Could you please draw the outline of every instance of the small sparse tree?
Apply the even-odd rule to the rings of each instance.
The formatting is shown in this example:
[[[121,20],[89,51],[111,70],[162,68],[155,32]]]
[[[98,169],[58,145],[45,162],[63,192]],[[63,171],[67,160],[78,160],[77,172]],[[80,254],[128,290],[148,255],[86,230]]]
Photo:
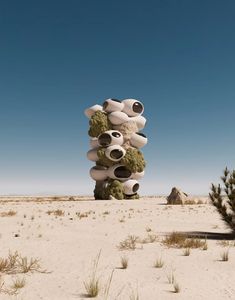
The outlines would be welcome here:
[[[211,193],[209,193],[210,198],[214,206],[215,206],[222,217],[223,220],[228,224],[231,229],[235,232],[235,170],[231,171],[229,171],[227,167],[226,167],[224,171],[224,175],[221,178],[223,182],[224,186],[222,188],[220,184],[216,185],[212,184],[211,189]]]

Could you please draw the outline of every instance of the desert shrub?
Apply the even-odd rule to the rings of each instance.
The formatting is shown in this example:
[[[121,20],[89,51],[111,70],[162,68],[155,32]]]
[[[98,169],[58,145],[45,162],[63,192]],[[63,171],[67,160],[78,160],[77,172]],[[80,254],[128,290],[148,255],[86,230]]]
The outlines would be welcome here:
[[[122,183],[117,180],[114,180],[110,179],[106,182],[98,182],[97,181],[96,186],[94,191],[95,199],[110,199],[110,196],[112,196],[117,199],[121,201],[124,197],[123,188]]]
[[[176,282],[175,281],[173,285],[174,289],[174,293],[179,293],[181,289],[179,284]]]
[[[153,243],[157,241],[157,235],[153,234],[148,234],[147,237],[144,238],[139,241],[143,244],[152,243]]]
[[[205,238],[204,243],[202,247],[202,250],[206,251],[207,249],[208,251],[208,244],[206,239]]]
[[[107,114],[101,111],[98,111],[94,113],[89,122],[90,128],[88,132],[89,136],[93,137],[97,137],[102,133],[104,132],[112,129],[112,125],[107,116]]]
[[[185,234],[178,232],[172,232],[171,234],[167,236],[163,239],[162,243],[168,247],[183,248],[201,248],[203,247],[205,242],[198,238],[188,238]]]
[[[101,250],[100,250],[97,256],[93,262],[92,271],[92,272],[90,276],[87,281],[84,282],[84,285],[87,293],[87,297],[92,298],[97,297],[97,296],[99,293],[101,288],[100,283],[100,281],[98,277],[97,276],[97,270],[101,253]]]
[[[99,159],[96,163],[96,165],[100,165],[102,166],[109,167],[115,164],[116,164],[116,162],[111,160],[106,157],[105,152],[106,148],[99,148],[97,151],[97,155],[99,158]]]
[[[121,259],[121,263],[122,269],[127,269],[128,265],[128,262],[129,260],[127,256],[122,256]]]
[[[134,235],[129,235],[126,239],[120,242],[118,248],[120,250],[135,250],[137,245],[136,245],[139,240],[139,237],[138,237]]]
[[[154,265],[154,267],[157,268],[162,268],[164,266],[164,262],[161,257],[159,257],[155,260]]]
[[[50,210],[46,212],[48,215],[54,214],[52,215],[56,216],[64,216],[64,211],[63,211],[59,209],[55,210]]]
[[[235,247],[235,241],[231,241],[231,242],[227,240],[220,240],[222,241],[218,241],[217,244],[223,247]]]
[[[221,261],[228,261],[229,259],[229,249],[227,249],[227,250],[222,252],[221,255]]]
[[[209,193],[209,195],[213,205],[215,206],[217,210],[220,214],[222,218],[233,231],[235,231],[235,170],[231,171],[230,172],[226,166],[223,176],[221,177],[224,187],[220,187],[222,186],[220,184],[216,185],[212,184],[211,189],[211,193]]]
[[[14,296],[17,295],[18,290],[14,288],[9,288],[5,287],[5,283],[0,277],[0,294],[5,294],[10,296]]]
[[[113,180],[107,188],[110,195],[111,195],[117,199],[120,200],[124,198],[123,189],[122,183],[117,180]]]
[[[191,252],[191,249],[189,248],[185,248],[183,252],[184,257],[185,256],[189,256]]]
[[[167,278],[169,284],[174,284],[175,280],[176,282],[174,270],[172,269],[166,274]]]
[[[9,217],[14,216],[18,213],[16,211],[10,210],[6,212],[3,212],[1,213],[1,217]]]
[[[11,287],[12,289],[17,291],[17,290],[21,289],[25,286],[26,282],[25,278],[19,278],[17,277],[14,281],[13,279],[13,283]]]
[[[42,270],[40,265],[39,263],[39,259],[32,258],[28,259],[29,258],[21,256],[17,251],[14,253],[9,252],[8,257],[6,258],[2,258],[0,257],[0,273],[11,274],[25,273],[32,272],[37,272],[44,273],[48,272],[46,270]]]

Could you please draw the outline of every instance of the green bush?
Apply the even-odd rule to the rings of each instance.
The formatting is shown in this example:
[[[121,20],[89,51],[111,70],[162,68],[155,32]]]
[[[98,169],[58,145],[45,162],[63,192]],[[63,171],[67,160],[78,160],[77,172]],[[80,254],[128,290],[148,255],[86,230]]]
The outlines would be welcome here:
[[[96,184],[94,191],[94,195],[95,199],[101,199],[106,200],[110,199],[110,196],[112,196],[117,199],[120,200],[124,199],[123,188],[122,183],[117,180],[109,179],[108,181],[100,182],[102,181],[97,181]]]
[[[106,188],[106,183],[107,185],[106,181],[96,181],[96,183],[94,191],[94,197],[96,200],[103,199],[107,199],[105,198],[104,197],[104,191]]]
[[[108,186],[107,187],[106,192],[109,196],[111,195],[115,198],[119,200],[122,200],[124,198],[123,189],[122,183],[117,180],[112,180]]]
[[[111,160],[106,157],[105,152],[106,148],[99,148],[97,151],[97,155],[99,158],[99,159],[96,163],[97,165],[101,165],[107,167],[109,167],[117,163]]]
[[[229,171],[226,166],[223,176],[221,178],[223,182],[224,186],[223,189],[220,184],[216,185],[212,184],[211,189],[211,193],[209,193],[210,198],[214,206],[215,206],[222,217],[222,218],[229,226],[234,232],[235,230],[235,170],[231,171]]]
[[[110,121],[108,119],[107,114],[101,111],[96,111],[89,121],[90,128],[88,132],[89,136],[94,137],[98,137],[100,134],[104,132],[112,129],[112,125]]]
[[[133,148],[127,148],[125,156],[121,159],[120,163],[125,165],[130,171],[134,173],[143,171],[146,165],[142,152],[140,150]]]

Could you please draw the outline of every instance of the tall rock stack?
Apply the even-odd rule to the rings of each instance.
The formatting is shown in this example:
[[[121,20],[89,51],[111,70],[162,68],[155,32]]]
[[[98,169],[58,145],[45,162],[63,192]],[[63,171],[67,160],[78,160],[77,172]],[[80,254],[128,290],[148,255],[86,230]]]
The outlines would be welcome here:
[[[142,115],[144,110],[144,106],[140,101],[133,99],[126,99],[122,101],[115,99],[106,99],[102,105],[95,105],[85,110],[85,114],[89,119],[89,123],[90,127],[88,133],[90,137],[90,143],[91,149],[87,153],[88,159],[95,162],[95,166],[91,168],[90,173],[91,178],[96,181],[94,192],[95,199],[139,199],[139,185],[138,181],[144,176],[144,169],[146,165],[142,152],[138,150],[147,144],[147,138],[144,134],[140,132],[145,126],[146,120]]]

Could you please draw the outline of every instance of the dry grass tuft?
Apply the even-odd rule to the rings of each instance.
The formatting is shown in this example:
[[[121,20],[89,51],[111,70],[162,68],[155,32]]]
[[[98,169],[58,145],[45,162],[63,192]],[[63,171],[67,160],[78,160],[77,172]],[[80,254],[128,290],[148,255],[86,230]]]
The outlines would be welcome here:
[[[197,201],[190,199],[188,201],[187,199],[184,203],[184,205],[197,205]]]
[[[157,268],[162,268],[164,266],[164,262],[160,256],[159,259],[158,257],[154,263],[154,267]]]
[[[0,294],[5,294],[11,296],[17,295],[18,291],[17,289],[7,288],[5,287],[5,283],[1,278],[0,276]]]
[[[181,233],[177,232],[172,232],[172,233],[165,237],[162,241],[162,243],[168,247],[183,248],[199,248],[203,247],[204,243],[201,239],[197,238],[189,238],[185,235]]]
[[[178,283],[176,282],[175,281],[173,285],[174,291],[174,293],[179,293],[181,289]]]
[[[27,257],[23,257],[19,256],[18,261],[17,263],[21,272],[21,273],[36,272],[44,272],[46,271],[41,271],[41,267],[40,266],[39,261],[38,259],[34,259],[32,258],[28,259]]]
[[[183,252],[184,257],[185,256],[189,256],[191,252],[191,249],[189,248],[185,248]]]
[[[86,282],[84,282],[84,284],[87,294],[88,297],[93,298],[97,296],[99,294],[100,290],[100,284],[99,279],[95,278],[91,278]]]
[[[129,300],[140,300],[139,293],[138,292],[138,288],[135,292],[133,289],[129,297]]]
[[[13,255],[10,251],[7,258],[0,258],[0,273],[11,274],[34,272],[46,273],[47,271],[46,270],[42,270],[38,259],[23,257],[16,251]]]
[[[92,298],[96,297],[99,293],[101,288],[100,283],[99,277],[98,279],[97,276],[97,270],[101,253],[101,249],[97,256],[93,262],[93,264],[92,273],[90,277],[84,284],[87,294],[88,297]]]
[[[104,300],[108,300],[109,296],[109,292],[113,277],[114,269],[113,269],[111,274],[105,286],[104,293]]]
[[[228,261],[229,259],[229,249],[226,250],[221,253],[221,261]]]
[[[47,211],[48,216],[49,215],[53,214],[55,216],[59,217],[60,216],[64,216],[64,211],[63,211],[59,209],[55,210],[51,210]]]
[[[157,236],[154,234],[148,234],[148,236],[144,238],[141,238],[137,236],[133,235],[129,235],[124,241],[120,242],[118,246],[117,246],[119,250],[135,250],[137,247],[137,243],[142,244],[153,243],[157,241]],[[143,249],[143,247],[142,245],[138,248]]]
[[[135,293],[132,293],[129,298],[131,300],[140,300],[138,293],[134,294]]]
[[[162,241],[164,245],[168,246],[169,247],[177,246],[181,246],[185,243],[186,237],[182,233],[176,232],[172,232],[172,233],[165,237],[163,241]]]
[[[121,259],[121,263],[122,269],[127,269],[129,260],[127,256],[122,256]]]
[[[13,274],[17,272],[17,260],[19,256],[17,251],[13,255],[10,251],[7,258],[0,258],[0,272],[3,273],[9,274]]]
[[[230,246],[230,242],[227,240],[224,240],[217,242],[217,244],[223,247],[229,247]]]
[[[79,219],[86,218],[87,218],[90,213],[91,212],[87,212],[81,213],[82,212],[77,212],[76,215],[77,215]]]
[[[10,210],[6,212],[3,212],[1,213],[1,217],[9,217],[14,216],[18,213],[16,211]]]
[[[202,248],[202,250],[206,251],[207,249],[208,251],[208,244],[206,239],[205,238]]]
[[[217,244],[223,247],[235,247],[235,241],[231,242],[233,241],[223,240],[218,242],[217,243]]]
[[[26,282],[25,278],[19,279],[21,278],[15,278],[17,279],[13,280],[13,283],[11,287],[13,290],[18,290],[24,287],[26,283]]]
[[[149,235],[145,238],[141,239],[143,240],[138,241],[143,244],[152,243],[156,242],[157,240],[157,235],[153,234],[147,234]]]
[[[198,205],[205,204],[207,204],[205,202],[199,199],[197,202]]]
[[[198,205],[205,204],[205,202],[203,202],[200,198],[199,200],[193,199],[189,199],[185,201],[184,204],[187,205]]]
[[[175,280],[175,274],[173,269],[172,269],[166,274],[167,278],[169,284],[174,284]]]
[[[134,235],[130,235],[123,241],[121,241],[118,247],[119,250],[135,250],[137,245],[136,245],[139,240],[139,237]]]
[[[185,242],[184,247],[189,248],[202,248],[204,244],[204,243],[201,239],[197,238],[187,238]]]

